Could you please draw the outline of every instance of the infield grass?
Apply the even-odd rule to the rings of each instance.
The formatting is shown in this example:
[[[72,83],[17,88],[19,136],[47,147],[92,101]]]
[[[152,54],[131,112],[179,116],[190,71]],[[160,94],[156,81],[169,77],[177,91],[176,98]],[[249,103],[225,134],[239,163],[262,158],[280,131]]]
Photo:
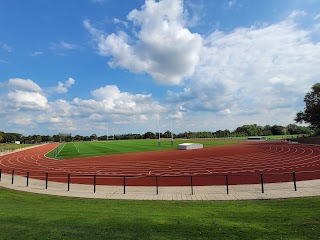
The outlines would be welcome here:
[[[84,199],[40,195],[9,190],[0,188],[0,239],[131,239],[269,239],[320,239],[320,197],[283,200],[253,201],[190,202],[176,201],[140,201]]]
[[[100,156],[105,155],[138,152],[155,151],[162,150],[177,149],[179,143],[186,142],[186,140],[182,141],[183,140],[175,141],[171,146],[171,142],[166,140],[160,142],[160,147],[158,147],[158,140],[119,140],[115,141],[109,141],[87,142],[74,142],[61,144],[60,146],[46,154],[47,157],[58,159],[77,158],[92,156]],[[200,143],[204,145],[204,147],[213,146],[223,145],[228,144],[234,144],[238,142],[224,141],[197,141],[189,140],[187,142]]]

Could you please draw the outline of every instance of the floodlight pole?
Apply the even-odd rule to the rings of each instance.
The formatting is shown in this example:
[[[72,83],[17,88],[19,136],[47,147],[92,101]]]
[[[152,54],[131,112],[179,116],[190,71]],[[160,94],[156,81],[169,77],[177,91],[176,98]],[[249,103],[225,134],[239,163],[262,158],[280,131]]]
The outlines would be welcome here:
[[[114,126],[113,129],[113,140],[115,140],[114,130]]]
[[[158,118],[158,122],[159,136],[158,143],[158,147],[160,147],[160,115]]]
[[[107,142],[109,137],[108,136],[109,135],[108,130],[108,126],[107,128]]]
[[[173,146],[173,139],[172,126],[172,117],[171,119],[171,146]]]

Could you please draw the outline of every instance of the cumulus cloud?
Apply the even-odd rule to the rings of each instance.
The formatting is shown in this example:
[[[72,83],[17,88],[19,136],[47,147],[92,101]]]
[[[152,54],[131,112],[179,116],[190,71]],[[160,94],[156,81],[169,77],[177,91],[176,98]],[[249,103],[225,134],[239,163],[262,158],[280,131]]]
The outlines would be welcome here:
[[[38,92],[30,92],[18,90],[16,90],[16,91],[8,93],[8,98],[10,102],[15,108],[23,109],[40,110],[44,110],[47,106],[48,101],[47,101],[46,97],[41,94]]]
[[[7,126],[17,125],[35,127],[44,126],[55,134],[57,132],[66,131],[75,132],[80,130],[83,131],[104,130],[108,125],[119,124],[145,124],[157,114],[166,110],[154,99],[151,94],[134,94],[127,92],[123,92],[115,85],[108,85],[91,91],[92,97],[87,99],[74,98],[71,102],[64,99],[50,100],[51,95],[47,98],[44,94],[40,86],[30,79],[13,78],[6,81],[6,87],[2,89],[8,92],[4,95],[0,95],[0,113],[7,113],[5,114],[0,114],[0,120],[6,123]],[[70,78],[62,84],[67,89],[75,83],[74,79]]]
[[[48,103],[47,98],[43,95],[42,90],[36,83],[29,79],[13,78],[8,80],[9,91],[7,95],[8,99],[8,105],[14,108],[18,109],[41,110],[46,109]]]
[[[108,63],[111,68],[122,67],[136,73],[145,72],[151,75],[156,82],[163,84],[174,85],[181,84],[183,80],[193,75],[196,66],[199,60],[199,53],[202,42],[200,34],[192,33],[185,27],[183,0],[165,0],[159,1],[151,0],[147,0],[140,10],[134,9],[127,15],[127,20],[132,22],[134,27],[131,31],[135,33],[133,38],[123,31],[107,35],[92,26],[89,20],[84,21],[84,26],[91,34],[96,42],[100,55],[112,57]]]
[[[183,115],[184,113],[180,111],[179,111],[172,113],[168,115],[168,118],[171,119],[182,119],[183,117]]]
[[[124,21],[119,20],[121,19],[115,18],[113,19],[114,23],[118,24],[122,24],[122,25],[126,27],[124,28],[128,28],[128,23]]]
[[[8,84],[9,88],[16,90],[28,91],[33,92],[37,92],[41,93],[42,91],[38,84],[29,79],[13,78],[8,80]]]
[[[57,86],[56,87],[51,89],[53,91],[60,94],[67,93],[69,88],[71,88],[72,85],[75,84],[75,79],[74,79],[70,77],[71,78],[69,78],[63,83],[59,81]]]
[[[131,94],[127,92],[121,92],[117,86],[113,85],[108,85],[90,92],[96,98],[94,99],[83,100],[79,98],[76,98],[72,101],[80,108],[85,112],[98,113],[103,113],[127,115],[142,115],[148,113],[163,111],[163,107],[161,107],[159,103],[153,100],[151,94]]]
[[[254,25],[248,28],[238,28],[230,32],[215,31],[203,39],[203,46],[201,50],[199,63],[196,67],[195,72],[183,91],[177,92],[168,91],[167,98],[170,103],[180,104],[189,111],[206,111],[214,113],[223,113],[236,116],[247,115],[261,116],[260,120],[264,117],[269,116],[265,111],[289,110],[290,114],[284,113],[277,116],[291,122],[300,105],[304,95],[320,77],[320,44],[311,39],[312,31],[300,28],[298,22],[301,17],[305,16],[305,13],[296,11],[283,21],[269,25],[259,26]]]

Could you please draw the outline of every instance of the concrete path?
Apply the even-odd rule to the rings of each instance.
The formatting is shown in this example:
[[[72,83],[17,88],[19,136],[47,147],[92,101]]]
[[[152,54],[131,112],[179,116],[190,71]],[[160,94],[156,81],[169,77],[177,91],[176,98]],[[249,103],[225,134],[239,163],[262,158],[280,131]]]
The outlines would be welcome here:
[[[300,181],[296,183],[297,191],[294,191],[294,186],[293,182],[285,183],[280,183],[264,184],[264,193],[262,193],[261,184],[239,185],[235,185],[229,186],[229,195],[225,186],[211,186],[177,187],[158,187],[158,193],[156,187],[137,187],[127,186],[124,190],[124,186],[105,186],[97,185],[95,194],[93,185],[75,184],[70,184],[69,192],[67,183],[48,182],[47,190],[45,181],[33,179],[29,178],[28,187],[26,177],[15,175],[14,180],[12,185],[12,175],[2,173],[1,177],[0,186],[5,188],[34,193],[62,196],[85,198],[110,199],[145,200],[193,200],[197,201],[230,200],[275,199],[316,196],[320,196],[320,180]]]

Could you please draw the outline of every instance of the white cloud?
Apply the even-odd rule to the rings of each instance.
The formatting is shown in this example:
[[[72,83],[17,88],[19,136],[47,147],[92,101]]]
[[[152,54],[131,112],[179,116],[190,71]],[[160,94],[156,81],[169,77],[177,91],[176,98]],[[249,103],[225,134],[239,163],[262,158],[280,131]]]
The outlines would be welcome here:
[[[314,17],[314,19],[315,21],[320,20],[320,13],[318,14]]]
[[[97,99],[82,100],[76,97],[73,101],[82,111],[90,113],[108,113],[126,115],[142,115],[148,113],[163,111],[163,107],[161,107],[159,103],[153,100],[151,95],[141,94],[136,94],[134,95],[127,92],[120,92],[117,86],[113,85],[107,85],[107,86],[97,89],[90,93]]]
[[[18,90],[11,92],[8,93],[8,98],[10,102],[10,104],[14,106],[15,108],[24,109],[38,110],[42,110],[46,109],[48,101],[47,101],[46,97],[41,94],[38,92],[29,92]]]
[[[122,20],[115,18],[113,19],[114,23],[118,24],[122,24],[122,25],[126,27],[124,28],[128,28],[128,23],[124,21],[120,21]]]
[[[184,79],[192,76],[199,59],[199,51],[201,47],[201,36],[190,32],[185,26],[183,2],[180,0],[164,0],[157,2],[153,0],[147,0],[140,10],[135,9],[128,14],[127,19],[133,23],[135,27],[133,30],[136,38],[131,37],[121,30],[116,34],[105,35],[99,30],[93,27],[88,20],[84,21],[84,26],[93,36],[97,44],[100,55],[105,56],[110,56],[111,60],[108,63],[110,67],[121,67],[126,68],[133,72],[145,72],[151,75],[156,82],[163,84],[174,85],[182,83]]]
[[[296,112],[303,109],[297,109],[301,104],[304,95],[320,77],[320,43],[311,39],[312,32],[298,27],[298,16],[303,16],[305,12],[294,12],[284,21],[266,26],[253,26],[249,28],[239,28],[229,33],[216,31],[202,40],[204,44],[201,51],[199,63],[196,68],[195,72],[183,91],[177,92],[168,91],[167,100],[171,103],[180,104],[191,114],[195,112],[204,111],[215,113],[221,113],[232,114],[233,116],[250,115],[263,122],[265,118],[270,116],[270,111],[278,112],[276,119],[285,120],[291,123]]]
[[[31,116],[21,115],[22,116],[18,115],[20,116],[13,116],[11,119],[12,123],[17,124],[15,125],[30,126],[34,125],[34,124],[33,120]]]
[[[60,42],[55,42],[51,43],[51,44],[50,48],[56,50],[74,50],[79,48],[79,46],[75,44],[70,43],[63,41],[58,41]]]
[[[37,51],[33,52],[29,55],[33,57],[43,55],[44,53],[40,51]]]
[[[63,83],[59,81],[58,84],[58,86],[51,89],[53,91],[60,94],[67,93],[69,88],[71,88],[71,87],[75,82],[75,80],[74,79],[70,77],[71,78],[69,78]]]
[[[3,49],[1,50],[11,53],[9,52],[13,52],[13,48],[10,46],[4,43],[0,42],[0,49]]]
[[[11,89],[18,90],[26,91],[37,92],[41,93],[42,91],[38,84],[29,79],[13,78],[8,80],[8,85]]]
[[[71,101],[60,99],[52,101],[44,96],[43,91],[38,84],[29,79],[12,78],[8,80],[4,86],[3,91],[9,91],[4,95],[0,95],[0,114],[0,121],[6,123],[1,127],[11,126],[15,125],[30,126],[25,130],[33,135],[34,128],[45,128],[53,134],[60,132],[65,132],[82,133],[86,131],[90,133],[93,131],[101,132],[107,127],[116,124],[122,124],[121,131],[132,131],[127,125],[132,127],[133,123],[135,126],[148,124],[153,119],[156,114],[164,112],[165,108],[160,105],[150,94],[134,94],[127,92],[121,92],[118,87],[114,85],[110,85],[91,91],[92,98],[86,99],[75,98]],[[63,84],[67,88],[74,84],[75,80],[70,78]],[[48,134],[47,131],[42,134]]]
[[[288,19],[292,19],[293,20],[297,18],[303,17],[307,15],[305,11],[294,11],[289,15]]]
[[[168,117],[168,118],[173,119],[182,119],[184,114],[183,112],[179,111],[177,111],[177,112],[169,114]]]

